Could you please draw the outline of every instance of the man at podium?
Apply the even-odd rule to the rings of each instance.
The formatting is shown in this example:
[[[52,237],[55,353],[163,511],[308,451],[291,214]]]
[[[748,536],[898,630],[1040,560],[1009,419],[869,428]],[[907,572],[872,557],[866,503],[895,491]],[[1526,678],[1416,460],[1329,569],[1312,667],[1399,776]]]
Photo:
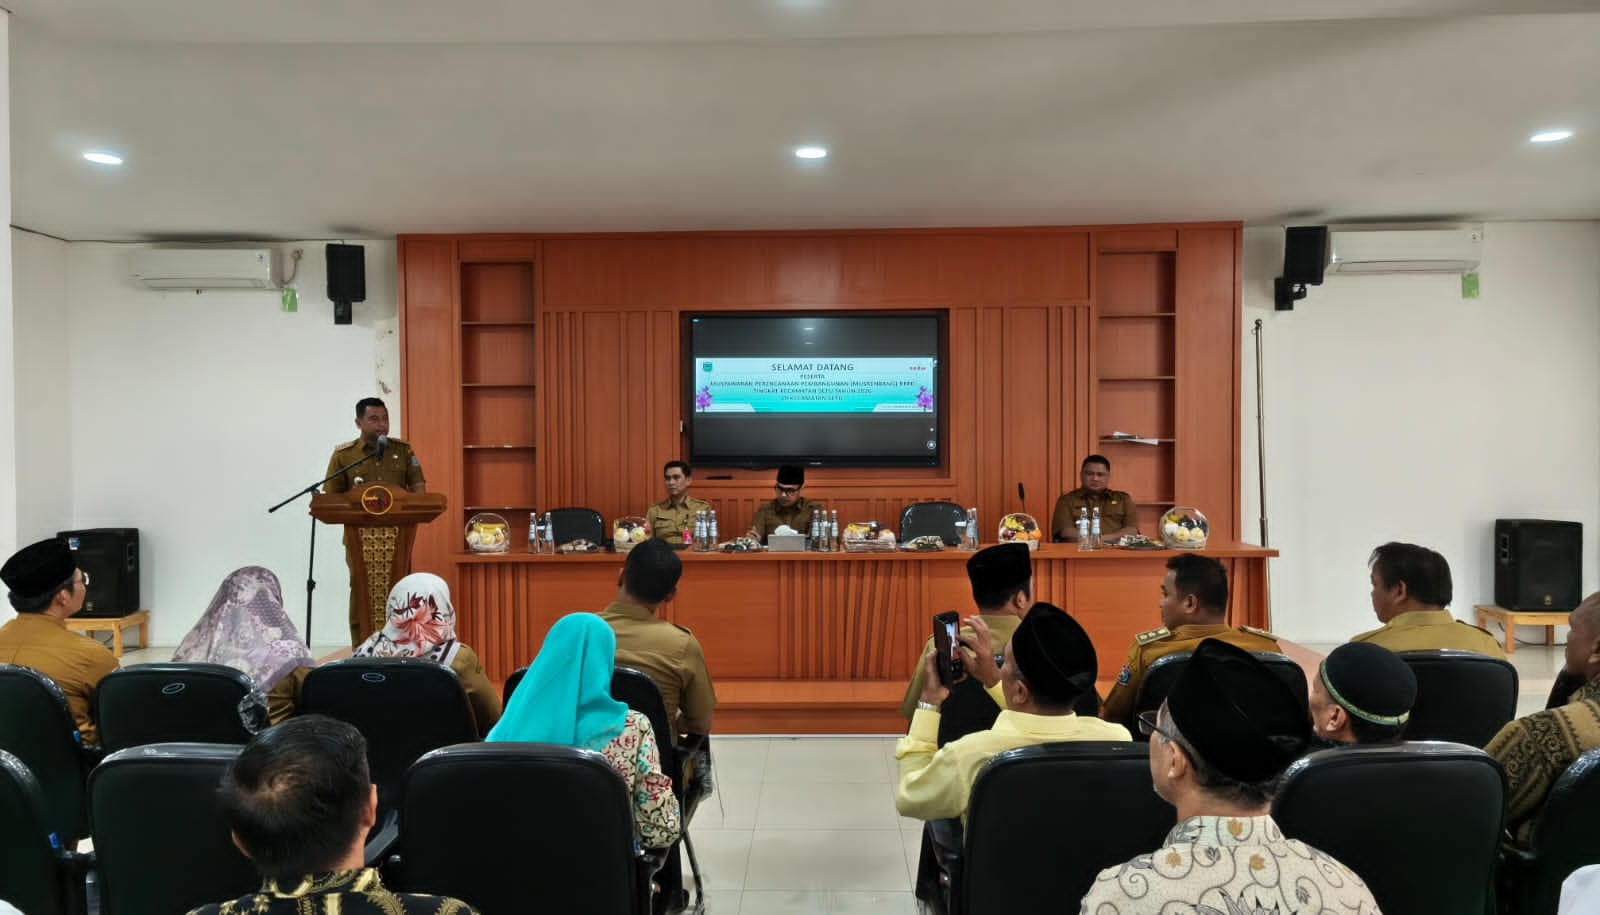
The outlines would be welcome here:
[[[325,475],[331,477],[323,485],[324,493],[342,493],[364,483],[384,483],[419,493],[425,491],[425,481],[419,461],[407,443],[388,437],[389,419],[386,406],[380,398],[368,397],[358,401],[355,408],[355,424],[360,434],[358,438],[335,448]],[[354,586],[357,570],[350,568],[352,585],[349,602],[349,621],[353,646],[359,644],[367,635],[360,623],[363,604]],[[347,527],[344,532],[347,568],[351,563],[351,539],[358,536],[355,531]],[[365,462],[343,473],[337,471],[368,458]]]

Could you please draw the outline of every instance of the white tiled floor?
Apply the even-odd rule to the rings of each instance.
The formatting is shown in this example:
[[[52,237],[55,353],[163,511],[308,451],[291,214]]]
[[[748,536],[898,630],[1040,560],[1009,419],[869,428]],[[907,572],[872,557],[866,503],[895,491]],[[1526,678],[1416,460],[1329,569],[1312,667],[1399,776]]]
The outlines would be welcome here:
[[[707,888],[707,908],[714,915],[912,915],[916,910],[911,890],[917,861],[921,822],[898,816],[893,807],[894,737],[728,737],[712,740],[716,791],[699,807],[690,829]],[[1519,715],[1540,709],[1563,662],[1562,647],[1520,646],[1511,657],[1520,677]],[[168,660],[171,647],[126,653],[123,664]],[[342,646],[315,647],[314,655],[322,657]],[[1305,646],[1325,653],[1337,646],[1316,644]]]

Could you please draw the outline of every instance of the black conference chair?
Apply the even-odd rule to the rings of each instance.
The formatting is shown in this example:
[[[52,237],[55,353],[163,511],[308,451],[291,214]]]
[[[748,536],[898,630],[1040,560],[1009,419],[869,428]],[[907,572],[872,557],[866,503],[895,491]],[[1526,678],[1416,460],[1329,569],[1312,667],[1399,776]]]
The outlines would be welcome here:
[[[1410,742],[1397,744],[1352,746],[1315,752],[1290,765],[1273,802],[1272,815],[1285,834],[1327,853],[1358,874],[1369,887],[1384,915],[1467,915],[1492,911],[1494,871],[1504,826],[1505,780],[1499,764],[1480,750],[1459,744],[1436,742]]]
[[[698,749],[698,745],[673,745],[672,730],[660,689],[646,674],[631,668],[619,667],[614,670],[611,686],[612,697],[648,718],[655,734],[664,772],[672,779],[674,796],[679,802],[682,828],[680,842],[668,850],[656,878],[661,890],[652,905],[657,913],[675,912],[685,910],[702,911],[705,903],[703,882],[688,830],[689,823],[699,798],[686,798],[685,767]],[[695,889],[692,900],[683,892],[680,846],[688,858]]]
[[[84,874],[93,858],[65,850],[63,842],[50,826],[43,789],[28,767],[13,754],[0,750],[0,854],[0,897],[27,915],[81,915],[85,910]]]
[[[602,515],[592,509],[576,507],[556,508],[549,512],[551,523],[553,541],[558,545],[564,544],[578,539],[583,539],[602,547],[607,546],[611,540],[606,534]]]
[[[902,512],[899,525],[900,531],[899,538],[902,544],[920,536],[940,536],[946,546],[959,546],[961,542],[961,533],[966,523],[966,511],[959,505],[949,502],[938,501],[915,503],[907,506]]]
[[[467,902],[485,915],[519,915],[532,911],[560,912],[569,915],[648,915],[651,910],[651,876],[659,860],[634,852],[633,800],[620,774],[597,752],[547,744],[496,743],[453,746],[427,753],[409,769],[400,791],[401,836],[386,869],[395,888],[450,896]],[[494,810],[495,816],[471,822],[471,841],[463,839],[463,811]]]
[[[1136,703],[1136,714],[1158,709],[1172,691],[1182,671],[1192,656],[1192,652],[1180,652],[1162,657],[1153,662],[1143,677]],[[1295,692],[1302,704],[1308,704],[1308,687],[1303,668],[1296,662],[1282,654],[1256,651],[1251,653],[1263,663]],[[1145,743],[1149,737],[1141,734],[1137,728],[1130,727],[1135,739]]]
[[[108,752],[144,744],[186,742],[242,745],[267,724],[265,700],[247,674],[225,665],[204,663],[164,663],[129,666],[109,673],[98,686],[92,701],[102,747]]]
[[[28,668],[0,663],[0,748],[15,755],[35,776],[43,792],[48,827],[68,848],[87,833],[85,790],[86,776],[97,754],[85,749],[64,695],[51,679]]]
[[[262,883],[258,872],[233,843],[217,792],[218,784],[239,753],[241,746],[203,743],[166,743],[139,746],[111,753],[94,769],[89,778],[90,818],[94,836],[102,915],[171,915],[254,892]]]
[[[1398,652],[1416,676],[1417,694],[1405,732],[1406,739],[1449,741],[1480,748],[1485,746],[1501,728],[1515,717],[1519,684],[1517,671],[1511,663],[1501,659],[1459,650]]]
[[[458,677],[450,668],[428,660],[355,658],[319,666],[306,675],[298,711],[303,714],[323,714],[352,724],[366,737],[372,780],[379,788],[380,822],[393,809],[399,786],[409,766],[428,751],[449,745],[477,741],[479,730]]]
[[[1583,753],[1554,783],[1534,824],[1529,848],[1506,851],[1499,880],[1502,911],[1519,915],[1553,915],[1557,912],[1562,881],[1573,871],[1581,867],[1600,863],[1600,836],[1594,828],[1594,811],[1600,810],[1600,748]]]
[[[528,667],[524,666],[513,671],[508,677],[503,686],[503,704],[509,703],[512,695],[526,674]]]
[[[1159,848],[1175,821],[1174,809],[1153,792],[1147,746],[1128,742],[1068,742],[1016,749],[998,755],[983,767],[974,783],[964,831],[959,820],[938,821],[924,830],[942,832],[936,842],[937,858],[948,885],[948,915],[1009,915],[1075,908],[1100,871]],[[1062,829],[1064,823],[1097,824],[1093,829]],[[1051,836],[1050,841],[1017,841],[1021,836]]]

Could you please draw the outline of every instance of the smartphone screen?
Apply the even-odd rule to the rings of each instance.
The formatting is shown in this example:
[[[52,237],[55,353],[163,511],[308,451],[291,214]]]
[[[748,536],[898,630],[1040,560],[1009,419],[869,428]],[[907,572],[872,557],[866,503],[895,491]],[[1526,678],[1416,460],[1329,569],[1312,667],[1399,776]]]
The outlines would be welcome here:
[[[964,676],[964,660],[957,634],[960,623],[959,613],[947,612],[936,615],[933,619],[933,633],[936,666],[941,684],[948,687]]]

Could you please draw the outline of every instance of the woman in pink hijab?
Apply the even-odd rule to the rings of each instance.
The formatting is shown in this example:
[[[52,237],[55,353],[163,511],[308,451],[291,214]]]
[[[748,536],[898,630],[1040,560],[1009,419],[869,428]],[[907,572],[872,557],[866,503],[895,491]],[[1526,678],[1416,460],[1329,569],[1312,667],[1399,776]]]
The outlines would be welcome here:
[[[301,684],[315,662],[284,609],[280,583],[273,571],[252,566],[237,569],[225,578],[204,614],[181,642],[172,660],[223,664],[247,674],[265,696],[269,723],[275,724],[294,713]]]

